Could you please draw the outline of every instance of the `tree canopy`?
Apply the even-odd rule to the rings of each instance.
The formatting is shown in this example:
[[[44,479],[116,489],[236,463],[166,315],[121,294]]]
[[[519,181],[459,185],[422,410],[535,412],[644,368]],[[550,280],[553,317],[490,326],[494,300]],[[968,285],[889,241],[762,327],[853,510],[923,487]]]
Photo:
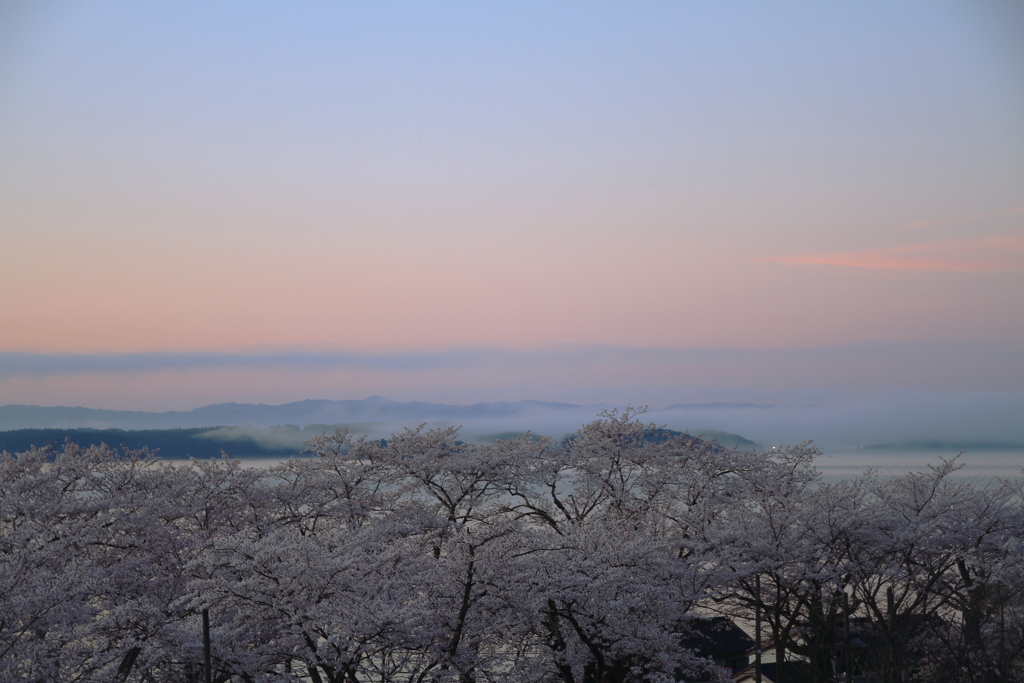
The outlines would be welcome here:
[[[1020,482],[969,483],[955,478],[955,461],[897,478],[866,475],[829,485],[812,466],[818,451],[807,443],[766,452],[740,451],[640,422],[636,411],[607,412],[564,442],[524,435],[479,446],[458,441],[458,429],[408,429],[380,442],[338,431],[309,441],[314,457],[290,459],[270,468],[246,468],[233,459],[162,463],[144,449],[119,453],[105,445],[34,450],[0,456],[0,679],[46,681],[199,681],[203,672],[202,611],[210,613],[214,681],[421,682],[425,681],[607,683],[709,679],[722,673],[685,646],[693,621],[717,613],[748,624],[760,613],[778,657],[776,679],[786,680],[785,658],[805,661],[817,682],[870,673],[885,681],[1024,681],[1024,512]]]

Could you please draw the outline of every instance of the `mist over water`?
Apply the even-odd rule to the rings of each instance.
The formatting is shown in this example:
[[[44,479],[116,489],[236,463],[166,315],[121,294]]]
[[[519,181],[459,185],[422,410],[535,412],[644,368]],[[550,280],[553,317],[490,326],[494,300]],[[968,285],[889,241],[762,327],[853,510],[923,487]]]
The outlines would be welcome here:
[[[816,395],[779,393],[780,403],[716,402],[649,407],[639,419],[666,428],[716,438],[726,445],[769,447],[810,441],[829,452],[871,454],[890,451],[924,452],[955,455],[958,451],[1020,453],[1024,448],[1024,395],[988,392],[962,393],[899,393],[843,399],[821,393]],[[462,440],[485,443],[507,433],[531,432],[560,439],[592,421],[603,411],[623,408],[624,404],[600,403],[587,405],[532,401],[467,405],[395,401],[375,397],[357,401],[306,401],[281,405],[219,404],[182,412],[109,411],[80,408],[0,406],[0,429],[49,428],[115,428],[126,429],[211,428],[203,437],[214,441],[247,438],[258,444],[299,448],[304,440],[340,425],[371,438],[384,438],[407,427],[460,426]],[[818,403],[798,405],[799,399],[820,399]]]
[[[881,477],[902,475],[908,472],[922,472],[927,470],[929,465],[934,466],[940,465],[942,459],[951,460],[955,458],[963,467],[952,476],[957,479],[967,480],[982,484],[994,478],[1007,479],[1018,479],[1024,476],[1024,449],[1001,451],[968,451],[960,453],[955,451],[941,450],[924,452],[903,450],[853,451],[838,449],[825,449],[823,455],[817,459],[815,465],[821,471],[823,481],[835,481],[859,476],[869,469],[874,471]]]
[[[1019,418],[1024,412],[1024,395],[989,392],[951,393],[901,392],[812,405],[776,405],[757,408],[663,410],[650,413],[652,421],[662,422],[675,429],[700,428],[738,432],[758,442],[775,445],[811,440],[818,446],[853,450],[870,446],[893,449],[990,450],[1021,449],[1024,445],[1024,425]]]
[[[951,395],[906,395],[864,399],[837,406],[778,406],[748,403],[677,404],[639,414],[639,420],[719,441],[723,446],[768,451],[775,447],[810,441],[823,452],[816,462],[825,482],[857,476],[869,469],[884,477],[925,470],[928,466],[955,459],[961,466],[955,478],[986,481],[994,477],[1018,478],[1024,465],[1024,434],[1015,416],[1023,413],[1022,397],[993,394]],[[371,439],[384,439],[407,428],[459,426],[462,441],[484,444],[527,431],[557,439],[573,433],[604,411],[620,409],[612,406],[501,404],[498,409],[488,410],[486,404],[470,407],[391,403],[391,412],[411,411],[407,418],[330,424],[244,425],[217,428],[203,434],[202,438],[227,441],[247,438],[263,446],[301,449],[304,442],[316,435],[342,428]],[[437,419],[437,413],[457,411],[481,413],[456,419]],[[249,458],[246,466],[264,466],[280,458]],[[228,455],[245,457],[241,452]]]

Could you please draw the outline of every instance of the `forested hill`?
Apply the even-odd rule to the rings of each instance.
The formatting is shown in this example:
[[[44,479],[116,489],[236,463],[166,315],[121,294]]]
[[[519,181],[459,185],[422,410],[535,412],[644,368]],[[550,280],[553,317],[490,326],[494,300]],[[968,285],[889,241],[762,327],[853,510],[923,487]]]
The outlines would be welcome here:
[[[286,424],[306,425],[315,423],[326,424],[368,422],[400,423],[426,421],[452,421],[461,423],[474,420],[498,420],[542,413],[548,415],[566,415],[567,424],[578,425],[582,414],[591,419],[606,406],[585,406],[563,403],[528,400],[513,402],[496,402],[458,405],[423,402],[399,402],[376,396],[361,400],[307,400],[278,405],[227,403],[204,406],[188,411],[149,412],[96,409],[81,407],[12,405],[0,406],[0,430],[35,428],[113,428],[145,430],[179,428],[214,427],[218,425],[243,425],[264,426]]]
[[[379,425],[356,424],[340,425],[315,424],[300,428],[295,424],[264,428],[240,427],[188,428],[137,430],[76,428],[72,429],[47,428],[0,431],[0,452],[18,453],[27,451],[34,447],[60,449],[67,440],[83,447],[106,444],[119,450],[148,448],[164,459],[182,459],[193,457],[200,459],[219,458],[223,452],[234,458],[283,458],[303,455],[305,442],[321,434],[333,432],[337,426],[347,428],[354,434],[367,434],[374,438],[387,435],[371,434]],[[757,449],[759,445],[739,435],[722,432],[706,432],[697,434],[705,440],[716,441],[722,448]],[[494,434],[463,435],[468,440],[479,443],[490,443],[496,440],[509,439],[524,433],[518,430]],[[648,435],[647,440],[659,443],[671,438],[682,436],[682,432],[666,429],[658,429]],[[565,439],[573,439],[577,434],[570,434]]]
[[[48,446],[59,450],[67,439],[84,447],[103,443],[119,449],[141,449],[145,447],[152,451],[159,449],[158,456],[165,459],[181,459],[192,457],[203,459],[220,457],[222,451],[235,458],[258,457],[284,457],[301,454],[302,446],[297,438],[294,445],[257,439],[241,434],[226,439],[207,428],[152,430],[84,429],[23,429],[0,432],[0,452],[18,453],[27,451],[34,446],[40,448]]]

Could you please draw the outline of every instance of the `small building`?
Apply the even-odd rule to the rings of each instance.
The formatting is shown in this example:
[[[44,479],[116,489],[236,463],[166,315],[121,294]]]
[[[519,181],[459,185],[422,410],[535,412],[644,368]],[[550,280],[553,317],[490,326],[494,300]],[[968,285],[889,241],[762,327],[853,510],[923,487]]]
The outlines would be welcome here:
[[[783,672],[784,678],[782,683],[813,683],[814,677],[808,662],[800,660],[785,661]],[[737,683],[755,683],[756,679],[755,667],[751,665],[733,675],[732,680]],[[777,676],[775,662],[761,664],[761,683],[775,683]]]
[[[708,672],[702,681],[717,681],[723,678],[727,680],[736,672],[746,668],[749,663],[749,654],[755,647],[756,643],[748,634],[727,617],[695,618],[687,623],[688,632],[682,639],[683,647],[693,650],[697,656],[711,659],[718,668],[719,672]]]

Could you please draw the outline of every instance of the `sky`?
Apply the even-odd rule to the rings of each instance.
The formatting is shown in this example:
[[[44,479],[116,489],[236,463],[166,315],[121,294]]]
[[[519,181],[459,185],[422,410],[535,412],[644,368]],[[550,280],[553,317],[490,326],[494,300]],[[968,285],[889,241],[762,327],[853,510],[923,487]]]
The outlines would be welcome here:
[[[1016,403],[1024,391],[1024,5],[1017,2],[534,2],[440,3],[8,2],[0,4],[0,403],[181,410],[219,401],[264,402],[369,396],[453,402],[531,399],[626,403],[745,401],[798,405],[862,401],[871,396],[1003,397]]]

